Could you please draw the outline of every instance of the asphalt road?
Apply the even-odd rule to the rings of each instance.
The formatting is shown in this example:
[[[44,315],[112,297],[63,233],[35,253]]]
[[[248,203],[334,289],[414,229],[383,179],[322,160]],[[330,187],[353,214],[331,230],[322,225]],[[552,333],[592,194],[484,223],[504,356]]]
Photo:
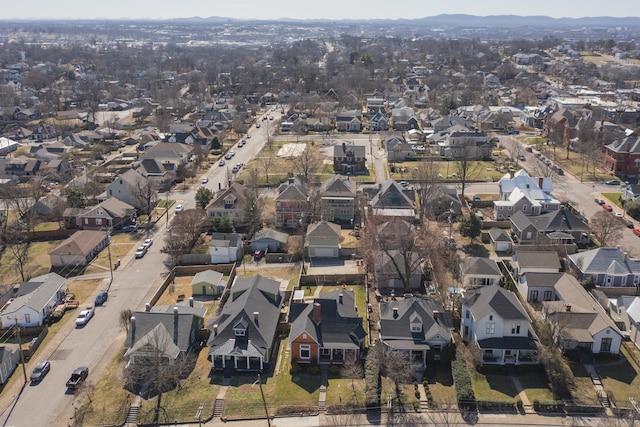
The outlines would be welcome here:
[[[96,313],[85,327],[75,328],[76,311],[68,313],[64,318],[64,324],[55,336],[48,338],[47,343],[39,349],[33,361],[28,364],[27,376],[38,361],[48,358],[51,362],[51,370],[41,383],[34,385],[28,384],[21,389],[22,379],[4,390],[0,399],[0,426],[32,427],[37,426],[66,426],[89,389],[100,377],[106,365],[117,353],[122,351],[124,332],[119,325],[120,312],[124,309],[141,310],[168,272],[164,264],[167,255],[160,253],[167,231],[167,220],[163,217],[152,231],[154,243],[142,259],[134,259],[135,248],[123,259],[120,268],[114,271],[107,304],[96,308]],[[263,123],[260,128],[251,127],[250,132],[252,136],[243,148],[233,147],[237,154],[229,163],[234,164],[238,162],[246,163],[258,153],[267,140],[267,126]],[[65,384],[73,370],[80,366],[89,366],[89,375],[84,387],[74,394],[66,390]],[[220,187],[226,186],[228,177],[234,178],[225,168],[214,164],[205,175],[210,179],[206,186],[215,191]],[[196,184],[183,192],[180,186],[164,196],[184,205],[186,209],[195,207]],[[97,293],[109,285],[109,273],[105,273],[104,284],[87,300],[90,305]],[[280,109],[269,113],[275,117],[268,128],[270,133],[280,116]],[[13,376],[23,376],[20,367]],[[170,208],[169,219],[173,218],[174,212]]]

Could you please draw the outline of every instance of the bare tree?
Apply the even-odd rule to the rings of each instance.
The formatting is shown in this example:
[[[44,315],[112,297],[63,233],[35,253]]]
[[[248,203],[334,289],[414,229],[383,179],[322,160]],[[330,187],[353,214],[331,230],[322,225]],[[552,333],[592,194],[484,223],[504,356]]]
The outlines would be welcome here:
[[[413,186],[419,201],[419,212],[421,223],[432,212],[430,203],[429,202],[438,191],[438,186],[441,181],[438,165],[434,162],[430,160],[417,163],[417,164],[412,171]]]
[[[264,171],[265,175],[265,180],[268,185],[269,183],[269,172],[273,163],[274,157],[273,149],[274,149],[273,145],[268,140],[264,150],[262,150],[261,156],[257,157],[258,162],[262,167]]]
[[[468,144],[456,150],[454,157],[454,168],[461,186],[461,196],[464,197],[466,187],[468,182],[479,174],[481,164],[476,159],[476,155],[475,146],[469,145]]]
[[[122,329],[123,329],[127,334],[129,330],[131,325],[131,318],[133,314],[132,310],[127,308],[120,311],[119,318],[119,324]]]
[[[147,178],[137,179],[135,187],[133,190],[133,196],[138,205],[147,216],[147,223],[146,228],[150,230],[152,219],[152,213],[157,203],[158,194],[155,182]]]
[[[364,374],[364,370],[361,362],[356,356],[355,352],[348,352],[341,367],[340,372],[341,377],[351,378],[351,387],[354,397],[354,401],[357,399],[357,395],[355,385],[355,379],[361,379]]]
[[[6,230],[7,231],[4,237],[5,246],[13,262],[20,274],[22,282],[26,281],[30,278],[26,274],[26,265],[30,259],[29,254],[29,250],[31,241],[28,233],[25,228],[21,227],[18,223],[15,223]]]
[[[393,349],[384,345],[381,345],[379,350],[381,353],[379,359],[378,358],[381,368],[381,373],[393,381],[395,388],[396,396],[400,399],[401,389],[401,384],[410,383],[415,377],[415,373],[418,366],[412,361],[408,352]]]
[[[297,152],[287,153],[287,160],[295,172],[301,179],[305,183],[309,183],[310,175],[316,172],[322,160],[320,156],[319,149],[313,143],[307,144],[304,150],[300,153]]]
[[[175,215],[170,225],[172,238],[181,242],[182,242],[184,248],[189,248],[194,242],[208,224],[208,217],[206,213],[203,209],[188,209],[177,215]]]
[[[625,226],[621,219],[614,216],[610,213],[604,210],[602,210],[593,215],[589,223],[594,234],[601,246],[610,246],[615,244],[622,236]]]
[[[179,386],[182,379],[186,378],[193,368],[195,357],[181,353],[176,358],[174,354],[175,345],[168,331],[162,328],[155,328],[147,336],[140,339],[145,341],[144,346],[129,355],[129,362],[124,372],[125,376],[126,388],[146,396],[157,396],[157,401],[154,410],[154,423],[161,422],[165,423],[169,421],[168,415],[163,407],[162,394]]]
[[[33,230],[35,213],[33,208],[46,194],[46,189],[39,178],[35,178],[23,185],[13,185],[5,191],[6,200],[13,210],[25,229],[26,233],[29,233]]]

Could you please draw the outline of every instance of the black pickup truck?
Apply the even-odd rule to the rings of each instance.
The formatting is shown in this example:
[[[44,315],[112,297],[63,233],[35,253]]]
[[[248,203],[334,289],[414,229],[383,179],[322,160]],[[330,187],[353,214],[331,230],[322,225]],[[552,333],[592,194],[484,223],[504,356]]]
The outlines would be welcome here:
[[[69,379],[66,383],[66,387],[69,389],[75,389],[81,385],[88,376],[88,367],[80,367],[75,370],[74,371]]]

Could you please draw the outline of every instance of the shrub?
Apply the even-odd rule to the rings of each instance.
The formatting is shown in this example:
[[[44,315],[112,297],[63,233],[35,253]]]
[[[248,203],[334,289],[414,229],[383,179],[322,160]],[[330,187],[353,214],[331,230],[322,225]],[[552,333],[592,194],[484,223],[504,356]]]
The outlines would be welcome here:
[[[329,370],[331,374],[336,375],[340,372],[340,367],[337,365],[334,365],[330,366]]]
[[[309,367],[307,372],[310,374],[316,375],[320,373],[320,369],[317,365],[313,364],[310,366]]]
[[[296,374],[301,372],[301,368],[299,364],[295,361],[292,361],[291,364],[290,370],[290,374]]]
[[[368,407],[379,407],[380,403],[380,393],[381,389],[380,372],[380,367],[378,362],[375,348],[370,348],[365,363],[365,405]]]
[[[475,400],[475,395],[472,386],[471,378],[463,352],[459,349],[457,349],[455,358],[452,362],[452,374],[456,390],[457,399],[460,407],[467,407],[474,404]]]

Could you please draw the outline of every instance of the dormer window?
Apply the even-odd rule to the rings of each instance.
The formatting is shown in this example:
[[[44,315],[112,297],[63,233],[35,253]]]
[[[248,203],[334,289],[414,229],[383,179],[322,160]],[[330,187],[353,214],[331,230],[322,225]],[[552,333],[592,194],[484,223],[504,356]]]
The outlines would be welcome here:
[[[234,329],[234,332],[235,336],[240,337],[244,337],[246,333],[246,330],[244,329]]]
[[[422,332],[422,320],[421,316],[416,313],[413,313],[410,317],[410,329],[412,333],[418,333]]]
[[[233,327],[235,337],[242,337],[246,336],[247,326],[248,328],[248,322],[244,319],[240,319],[239,321],[235,323]]]

